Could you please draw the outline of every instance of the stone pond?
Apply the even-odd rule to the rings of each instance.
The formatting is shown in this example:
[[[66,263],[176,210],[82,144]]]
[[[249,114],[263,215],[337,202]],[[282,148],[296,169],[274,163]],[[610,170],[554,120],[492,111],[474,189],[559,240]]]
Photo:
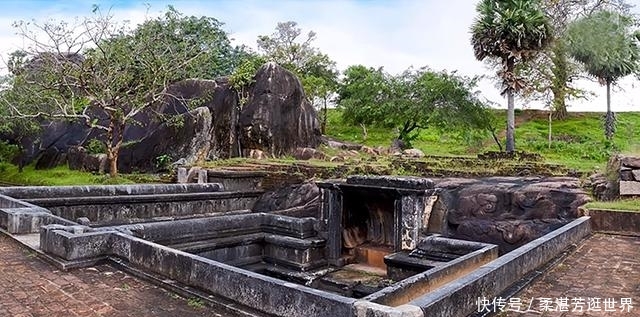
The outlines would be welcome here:
[[[106,262],[168,288],[207,300],[215,309],[232,311],[248,316],[464,316],[474,312],[477,298],[498,296],[592,232],[588,216],[581,216],[580,207],[589,200],[575,178],[531,177],[527,178],[495,177],[474,179],[454,178],[435,179],[391,176],[351,176],[345,179],[301,183],[265,191],[261,185],[261,173],[211,174],[202,183],[141,185],[39,187],[0,187],[0,229],[62,269],[72,269]]]

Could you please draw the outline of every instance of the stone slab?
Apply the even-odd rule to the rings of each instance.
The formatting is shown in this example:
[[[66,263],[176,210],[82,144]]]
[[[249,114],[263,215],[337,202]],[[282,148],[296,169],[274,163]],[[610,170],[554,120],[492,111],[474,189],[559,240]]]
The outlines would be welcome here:
[[[623,196],[631,196],[640,195],[640,182],[632,181],[620,181],[619,183],[619,187],[620,195]]]

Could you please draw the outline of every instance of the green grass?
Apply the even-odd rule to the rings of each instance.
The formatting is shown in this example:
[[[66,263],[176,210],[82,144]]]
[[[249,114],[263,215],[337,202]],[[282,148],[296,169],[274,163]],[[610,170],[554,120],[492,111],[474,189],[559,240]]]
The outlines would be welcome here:
[[[197,298],[189,298],[187,302],[188,306],[198,309],[201,309],[205,307],[205,305],[203,301],[201,299]]]
[[[601,209],[620,210],[625,211],[640,212],[640,198],[631,198],[629,199],[623,199],[612,201],[598,201],[590,202],[584,206],[587,208]]]
[[[595,171],[604,168],[609,157],[616,152],[627,154],[640,154],[640,113],[617,113],[617,130],[613,142],[607,142],[604,137],[601,118],[603,113],[571,113],[565,121],[552,121],[552,139],[550,144],[548,139],[549,127],[547,112],[531,110],[517,111],[516,149],[541,154],[546,162],[561,164],[580,171]],[[423,129],[413,143],[414,147],[419,149],[428,155],[474,156],[482,152],[499,150],[489,134],[479,140],[467,140],[457,134],[442,132],[431,129]],[[394,136],[394,129],[372,126],[367,127],[368,137],[364,140],[362,127],[343,123],[340,116],[340,110],[332,109],[328,113],[327,135],[338,139],[360,143],[371,146],[389,146]],[[496,116],[505,117],[504,110],[496,110]],[[504,131],[499,131],[499,135],[504,139]]]
[[[30,185],[45,185],[49,186],[74,185],[114,184],[151,183],[160,181],[159,178],[147,175],[137,174],[124,174],[116,178],[112,178],[107,175],[97,175],[86,172],[70,170],[65,166],[59,166],[52,169],[44,170],[36,170],[33,165],[26,166],[21,173],[15,165],[4,163],[0,163],[0,181],[11,184]]]

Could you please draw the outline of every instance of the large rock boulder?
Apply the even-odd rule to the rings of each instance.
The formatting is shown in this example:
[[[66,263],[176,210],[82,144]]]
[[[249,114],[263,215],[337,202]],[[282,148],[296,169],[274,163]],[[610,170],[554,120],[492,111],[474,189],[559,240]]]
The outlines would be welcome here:
[[[206,159],[211,149],[212,117],[210,110],[206,107],[200,107],[189,112],[179,115],[179,125],[166,122],[160,124],[155,131],[139,140],[131,141],[121,149],[118,162],[118,167],[121,172],[146,171],[164,168],[163,163],[170,163],[181,159],[189,165]]]
[[[300,81],[293,73],[272,62],[264,65],[257,71],[254,82],[249,88],[249,97],[247,103],[242,109],[239,119],[240,138],[242,148],[253,149],[259,149],[272,155],[279,156],[290,154],[294,152],[296,148],[316,147],[320,140],[320,132],[316,112],[306,98]]]
[[[124,172],[157,170],[159,161],[165,163],[179,161],[187,166],[201,160],[236,157],[253,150],[263,152],[265,157],[292,155],[296,148],[313,148],[319,143],[320,135],[315,111],[306,98],[300,81],[292,73],[273,63],[267,63],[257,72],[254,83],[247,87],[249,94],[248,103],[240,110],[237,93],[230,85],[226,77],[213,80],[189,79],[175,83],[166,89],[166,98],[161,102],[137,114],[134,118],[135,124],[128,124],[124,130],[124,144],[118,160],[119,169]],[[53,122],[42,122],[43,130],[40,135],[22,140],[24,152],[20,157],[20,164],[24,165],[42,157],[39,167],[46,168],[59,164],[70,147],[85,146],[93,139],[105,140],[100,131],[89,128],[83,121],[57,121]],[[92,109],[92,118],[97,118],[100,123],[106,124],[107,116],[98,109]],[[10,137],[0,137],[12,141]]]
[[[578,178],[535,178],[494,177],[482,179],[444,179],[436,180],[436,187],[440,192],[438,200],[434,206],[432,213],[442,226],[439,230],[443,234],[457,238],[498,244],[502,253],[510,251],[578,217],[579,208],[591,199],[580,186]]]
[[[239,144],[237,136],[237,125],[239,105],[236,91],[230,86],[228,78],[222,77],[214,80],[194,79],[185,80],[168,87],[167,91],[172,98],[167,100],[165,108],[172,109],[192,109],[195,107],[204,107],[208,108],[211,114],[212,120],[211,124],[214,128],[211,133],[211,146],[208,155],[211,158],[226,158],[238,156],[240,152]]]

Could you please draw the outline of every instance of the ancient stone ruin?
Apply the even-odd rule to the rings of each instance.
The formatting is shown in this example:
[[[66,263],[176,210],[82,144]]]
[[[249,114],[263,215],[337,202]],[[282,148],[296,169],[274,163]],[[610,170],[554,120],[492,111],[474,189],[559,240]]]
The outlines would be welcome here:
[[[526,275],[590,233],[589,218],[580,216],[578,208],[589,199],[572,178],[533,178],[433,179],[413,177],[372,176],[352,176],[345,179],[289,185],[268,192],[261,187],[262,173],[207,173],[206,182],[190,184],[0,188],[0,228],[63,269],[91,266],[103,260],[175,290],[185,290],[206,300],[219,312],[234,311],[253,316],[464,316],[472,312],[479,296],[497,296]]]

